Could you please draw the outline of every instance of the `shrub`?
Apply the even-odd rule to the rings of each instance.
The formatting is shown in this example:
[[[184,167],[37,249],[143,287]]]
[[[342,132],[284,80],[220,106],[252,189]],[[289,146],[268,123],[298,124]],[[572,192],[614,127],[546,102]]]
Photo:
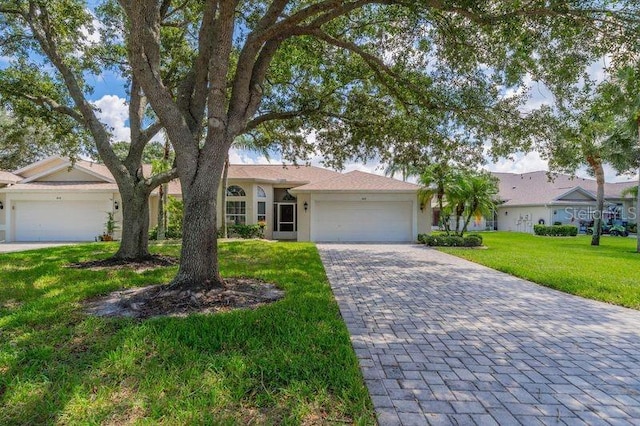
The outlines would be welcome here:
[[[258,238],[263,238],[264,232],[264,226],[260,226],[259,224],[251,225],[245,225],[239,224],[237,225],[232,225],[228,227],[228,235],[231,237],[237,237],[245,239]]]
[[[465,247],[478,247],[482,245],[482,238],[476,235],[469,235],[465,237],[464,237],[463,241]]]
[[[482,245],[482,237],[476,234],[471,234],[465,237],[437,234],[434,235],[420,234],[418,236],[418,242],[429,246],[448,247],[477,247]]]
[[[628,226],[628,231],[631,233],[637,233],[637,223],[630,223]]]
[[[483,238],[481,234],[473,233],[469,233],[471,234],[467,234],[467,238],[470,237],[474,237],[479,239],[480,240],[480,244],[478,245],[482,245],[483,241]]]
[[[175,227],[171,227],[166,230],[165,231],[165,238],[168,239],[181,239],[182,235],[181,228],[176,229]],[[152,240],[157,240],[158,232],[158,226],[157,226],[150,230],[149,235],[149,239]]]
[[[578,227],[571,225],[555,225],[551,226],[539,225],[534,225],[534,234],[541,236],[576,236],[578,232]]]
[[[183,214],[184,208],[183,201],[172,196],[168,196],[166,207],[167,223],[167,228],[165,231],[165,239],[181,239],[182,237]],[[150,230],[149,235],[149,240],[157,240],[158,230],[157,226]]]

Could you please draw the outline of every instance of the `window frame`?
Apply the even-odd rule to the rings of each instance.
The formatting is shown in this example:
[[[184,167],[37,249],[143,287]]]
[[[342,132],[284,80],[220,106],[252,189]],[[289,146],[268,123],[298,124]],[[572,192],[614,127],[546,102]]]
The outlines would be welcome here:
[[[240,225],[247,225],[246,200],[227,200],[227,203],[225,211],[225,215],[227,224]],[[231,211],[229,210],[232,205]]]
[[[226,196],[229,197],[246,197],[246,191],[241,186],[237,185],[233,184],[235,185],[229,185],[226,189]],[[233,187],[235,191],[235,192],[239,192],[237,193],[233,193],[230,191]]]

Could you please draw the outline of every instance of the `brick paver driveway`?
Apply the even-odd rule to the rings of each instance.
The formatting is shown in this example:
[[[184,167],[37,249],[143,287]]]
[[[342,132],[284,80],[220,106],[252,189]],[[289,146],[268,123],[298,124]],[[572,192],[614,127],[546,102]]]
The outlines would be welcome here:
[[[640,312],[563,294],[421,246],[401,245],[345,245],[319,244],[319,249],[343,316],[347,324],[381,425],[442,424],[590,424],[640,424]]]

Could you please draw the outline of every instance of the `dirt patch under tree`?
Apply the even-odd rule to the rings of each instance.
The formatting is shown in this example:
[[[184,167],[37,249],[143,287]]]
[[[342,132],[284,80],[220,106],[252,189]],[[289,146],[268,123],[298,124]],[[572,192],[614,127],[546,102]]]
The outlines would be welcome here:
[[[213,313],[230,311],[236,309],[253,309],[266,304],[274,302],[284,297],[284,291],[279,289],[275,285],[251,278],[225,278],[225,288],[218,288],[191,290],[172,289],[167,286],[156,285],[113,292],[105,296],[94,298],[86,302],[86,311],[90,314],[99,316],[118,317],[147,318],[159,316],[185,316],[195,313]]]
[[[86,311],[91,315],[113,317],[147,318],[161,316],[185,316],[195,313],[211,313],[222,312],[238,309],[253,309],[266,304],[274,302],[284,297],[284,291],[270,284],[254,278],[225,278],[225,288],[211,288],[204,286],[194,289],[175,289],[165,285],[154,285],[118,291],[102,296],[90,299],[85,302]],[[139,273],[161,267],[168,267],[178,265],[178,259],[169,256],[153,255],[144,259],[132,261],[111,258],[70,264],[68,268],[87,269],[94,271],[131,269]]]

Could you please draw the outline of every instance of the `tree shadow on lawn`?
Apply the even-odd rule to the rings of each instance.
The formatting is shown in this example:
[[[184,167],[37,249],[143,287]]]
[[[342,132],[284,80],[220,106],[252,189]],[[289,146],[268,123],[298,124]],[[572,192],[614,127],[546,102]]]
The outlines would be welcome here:
[[[11,278],[0,278],[0,301],[15,300],[13,306],[3,306],[0,322],[0,424],[74,423],[121,423],[144,419],[180,423],[228,422],[235,423],[263,423],[302,422],[318,418],[320,423],[334,419],[372,423],[372,411],[346,331],[325,280],[316,278],[317,264],[306,270],[297,262],[312,261],[313,253],[287,251],[277,258],[270,269],[262,268],[259,261],[246,272],[266,280],[279,282],[287,291],[287,297],[280,302],[252,311],[237,311],[213,316],[195,315],[184,318],[159,318],[146,321],[89,317],[82,312],[81,300],[127,286],[167,282],[175,271],[164,269],[137,274],[129,271],[60,271],[62,265],[86,255],[86,250],[65,248],[29,255],[36,268],[29,270],[12,269]],[[242,262],[230,246],[222,263]],[[20,259],[0,259],[0,268],[12,268]]]

